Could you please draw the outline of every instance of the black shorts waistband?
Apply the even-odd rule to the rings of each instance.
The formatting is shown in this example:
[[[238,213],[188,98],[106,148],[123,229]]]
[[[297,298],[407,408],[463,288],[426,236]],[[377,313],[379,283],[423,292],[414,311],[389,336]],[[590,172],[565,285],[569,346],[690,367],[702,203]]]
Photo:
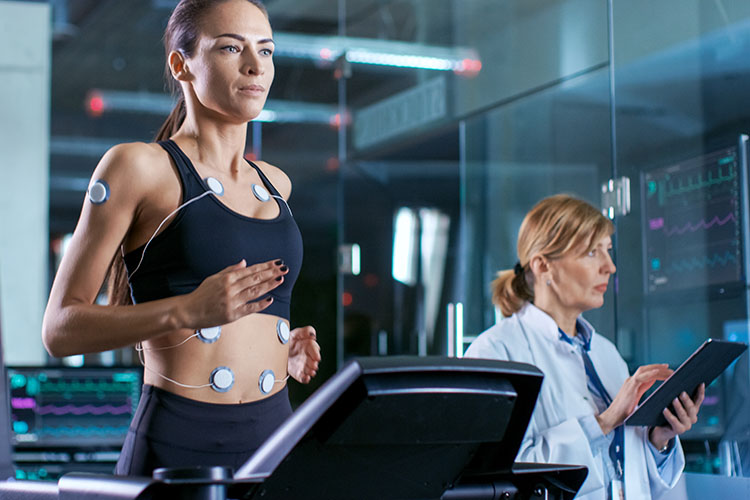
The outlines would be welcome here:
[[[154,442],[168,443],[177,446],[200,450],[242,451],[257,448],[291,413],[287,387],[272,396],[256,401],[238,404],[217,404],[193,400],[150,385],[144,385],[138,410],[131,424],[130,430]]]
[[[168,411],[188,415],[194,420],[198,421],[203,420],[215,422],[217,420],[229,423],[246,421],[256,415],[274,411],[280,408],[284,408],[289,405],[288,390],[287,385],[280,391],[268,397],[259,400],[243,403],[232,403],[226,404],[205,402],[188,398],[149,384],[143,384],[141,397],[148,399],[155,398],[159,405]]]

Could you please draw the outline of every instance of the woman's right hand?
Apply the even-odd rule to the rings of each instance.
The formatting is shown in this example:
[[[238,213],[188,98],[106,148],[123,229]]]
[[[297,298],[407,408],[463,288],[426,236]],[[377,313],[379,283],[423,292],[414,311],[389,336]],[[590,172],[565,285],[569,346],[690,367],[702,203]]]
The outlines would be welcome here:
[[[238,263],[231,265],[219,272],[206,278],[194,291],[184,296],[185,300],[182,307],[184,327],[194,329],[216,326],[227,324],[250,314],[261,311],[272,303],[272,297],[262,297],[283,283],[284,275],[288,273],[288,269],[280,259],[248,266],[244,259]]]
[[[623,422],[634,410],[644,393],[658,380],[664,380],[670,376],[673,371],[665,364],[650,364],[639,367],[634,374],[626,379],[610,406],[596,417],[604,435],[608,434]]]

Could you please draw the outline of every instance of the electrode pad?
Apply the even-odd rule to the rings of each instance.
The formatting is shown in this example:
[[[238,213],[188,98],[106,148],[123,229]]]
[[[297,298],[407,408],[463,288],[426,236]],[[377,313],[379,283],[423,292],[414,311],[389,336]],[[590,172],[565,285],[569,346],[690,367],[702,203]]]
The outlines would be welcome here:
[[[218,179],[211,177],[206,177],[205,181],[207,185],[212,192],[218,196],[222,196],[224,193],[224,189],[222,183]]]
[[[276,328],[278,337],[280,342],[284,344],[288,343],[290,339],[290,331],[289,327],[286,322],[279,318]]]
[[[269,369],[262,372],[259,378],[259,388],[262,394],[266,394],[270,393],[274,386],[275,382],[275,376],[272,370]]]
[[[221,333],[221,326],[215,326],[217,327],[202,328],[197,331],[198,338],[205,343],[212,343],[216,342],[219,338]]]
[[[221,366],[214,369],[211,374],[210,379],[211,388],[218,392],[226,392],[230,390],[234,382],[234,375],[231,369],[225,366]]]
[[[271,196],[269,192],[262,186],[257,184],[252,184],[252,191],[256,198],[262,202],[266,202],[270,200]]]
[[[88,188],[88,196],[91,203],[96,204],[103,204],[108,200],[110,192],[108,184],[102,180],[97,180]]]

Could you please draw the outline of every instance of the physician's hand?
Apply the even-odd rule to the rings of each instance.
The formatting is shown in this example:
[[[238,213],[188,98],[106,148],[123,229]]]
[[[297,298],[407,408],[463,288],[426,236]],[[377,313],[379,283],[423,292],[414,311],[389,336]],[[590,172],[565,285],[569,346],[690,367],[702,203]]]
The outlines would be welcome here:
[[[689,395],[683,391],[679,396],[672,401],[673,413],[667,408],[663,409],[663,414],[669,425],[651,428],[649,434],[649,438],[651,442],[657,449],[664,449],[672,438],[689,430],[697,421],[697,416],[701,405],[704,400],[705,394],[705,384],[701,384],[696,391],[692,400]]]
[[[657,380],[664,380],[670,376],[672,371],[667,364],[650,364],[639,367],[634,374],[626,379],[610,406],[596,417],[604,434],[609,434],[613,429],[622,424],[627,417],[632,413],[643,395]]]
[[[316,375],[321,358],[320,347],[316,340],[316,334],[315,329],[311,326],[304,326],[306,327],[295,328],[291,333],[288,364],[288,373],[296,380],[301,383],[309,383],[312,377]]]

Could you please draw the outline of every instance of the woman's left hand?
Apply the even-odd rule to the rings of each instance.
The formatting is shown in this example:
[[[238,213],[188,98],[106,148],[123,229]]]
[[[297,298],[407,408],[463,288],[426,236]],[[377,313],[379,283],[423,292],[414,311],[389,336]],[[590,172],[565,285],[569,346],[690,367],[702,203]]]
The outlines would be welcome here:
[[[293,329],[291,334],[288,363],[288,373],[296,380],[301,383],[308,383],[316,375],[321,358],[320,347],[316,340],[316,333],[312,325]]]
[[[663,409],[663,414],[669,425],[651,428],[649,438],[652,444],[658,449],[662,449],[676,436],[682,434],[690,429],[697,421],[697,416],[701,405],[704,400],[705,394],[705,384],[701,384],[696,391],[694,397],[691,399],[686,392],[682,392],[672,403],[674,413],[668,408]]]

